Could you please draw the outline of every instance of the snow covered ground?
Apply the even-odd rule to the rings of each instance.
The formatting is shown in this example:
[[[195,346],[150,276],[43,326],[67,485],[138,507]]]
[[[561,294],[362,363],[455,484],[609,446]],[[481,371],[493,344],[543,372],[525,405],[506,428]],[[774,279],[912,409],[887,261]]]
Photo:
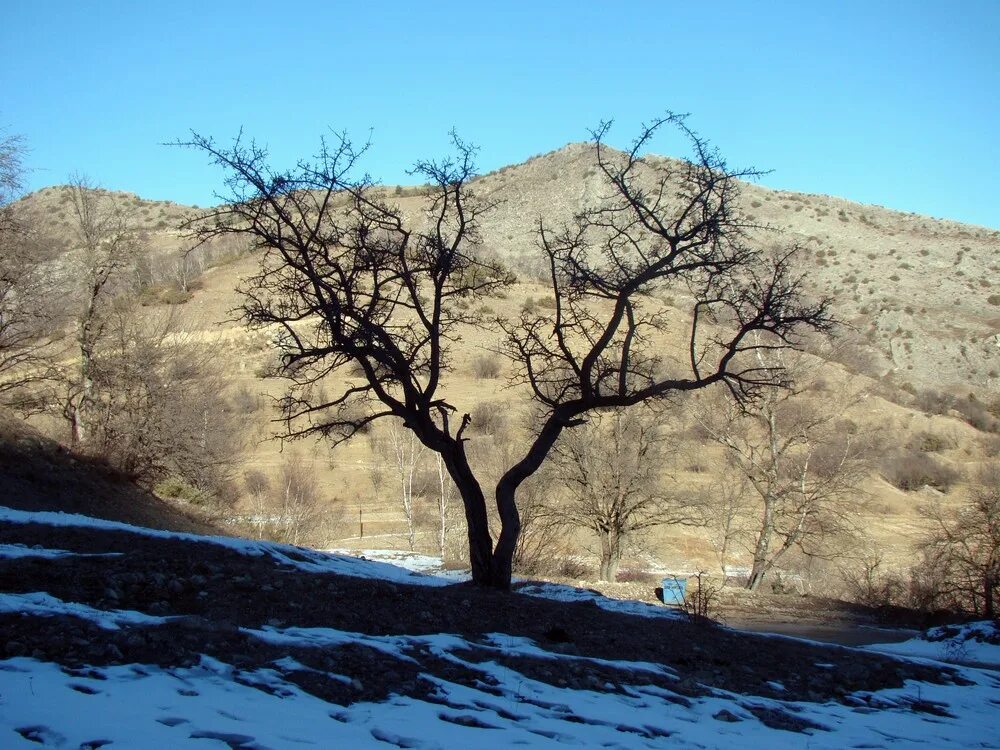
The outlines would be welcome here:
[[[246,748],[456,748],[522,747],[711,748],[1000,748],[997,708],[1000,704],[1000,672],[971,668],[957,669],[960,679],[943,685],[909,680],[900,688],[848,694],[839,701],[813,702],[738,694],[715,688],[689,692],[664,689],[663,681],[677,678],[668,666],[644,662],[611,661],[555,652],[527,639],[498,632],[474,644],[454,634],[376,636],[326,628],[264,626],[241,631],[262,644],[332,648],[357,643],[414,663],[421,653],[485,676],[482,681],[450,681],[428,671],[437,693],[426,699],[393,695],[383,702],[358,702],[342,707],[304,691],[286,676],[311,669],[289,657],[268,668],[241,669],[205,655],[185,668],[127,664],[71,668],[21,655],[0,661],[0,748]],[[450,582],[378,562],[278,545],[221,538],[206,539],[254,555],[266,555],[309,572],[320,570],[408,583],[442,585]],[[0,612],[36,616],[71,615],[109,630],[148,625],[165,619],[130,610],[103,610],[57,599],[44,591],[24,594],[0,593]],[[585,661],[598,675],[608,665],[633,675],[628,684],[563,687],[534,679],[512,667],[518,656],[552,663],[553,668]],[[162,535],[82,517],[1,510],[0,521],[124,529]],[[537,585],[528,594],[565,599],[589,598],[602,607],[625,606],[570,587]],[[0,545],[0,558],[65,556],[73,552]],[[639,604],[634,613],[667,619],[678,616],[664,609]],[[366,677],[346,674],[335,677],[349,683]],[[780,693],[781,683],[769,686]]]
[[[958,664],[971,664],[995,667],[1000,669],[1000,630],[991,622],[983,621],[954,626],[937,627],[929,630],[920,637],[897,643],[875,644],[867,647],[878,652]]]

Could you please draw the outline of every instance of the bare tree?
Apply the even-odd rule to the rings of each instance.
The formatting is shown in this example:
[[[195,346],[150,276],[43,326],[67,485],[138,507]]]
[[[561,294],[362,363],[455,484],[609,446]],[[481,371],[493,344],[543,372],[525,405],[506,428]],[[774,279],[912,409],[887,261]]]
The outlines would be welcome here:
[[[699,505],[703,512],[702,523],[708,531],[710,543],[714,550],[724,579],[728,576],[730,559],[735,549],[743,545],[747,539],[753,539],[752,520],[748,519],[749,512],[753,505],[749,484],[744,474],[733,477],[729,476],[712,483],[706,490],[700,500]]]
[[[39,403],[37,387],[51,382],[57,373],[52,363],[59,321],[58,300],[45,264],[48,253],[36,225],[23,206],[15,203],[23,188],[25,144],[17,135],[0,138],[0,402],[27,412]]]
[[[549,504],[549,512],[565,524],[587,529],[597,537],[600,545],[600,580],[614,581],[625,545],[630,539],[658,525],[699,523],[700,515],[689,501],[667,491],[663,467],[667,451],[666,438],[652,412],[615,410],[571,432],[554,446],[556,480],[566,488],[565,497],[559,502]]]
[[[413,432],[405,428],[397,420],[392,420],[381,429],[371,431],[370,441],[375,459],[375,464],[379,466],[390,466],[398,488],[401,505],[407,525],[407,537],[409,549],[414,551],[416,542],[415,513],[415,497],[421,493],[418,478],[423,458],[424,448]]]
[[[110,194],[98,189],[85,176],[73,176],[69,186],[79,249],[78,267],[74,273],[79,281],[81,299],[77,319],[78,364],[76,372],[70,380],[64,413],[70,425],[72,445],[85,444],[89,438],[91,410],[94,402],[94,380],[93,369],[95,352],[104,330],[104,314],[108,304],[115,294],[115,283],[131,267],[141,248],[141,239],[126,208]]]
[[[238,417],[224,397],[221,377],[214,366],[212,352],[188,341],[169,312],[140,317],[133,298],[121,297],[101,313],[102,334],[92,350],[90,368],[92,383],[88,417],[89,440],[85,448],[130,476],[148,485],[172,473],[208,495],[218,495],[228,480],[240,448]]]
[[[994,463],[984,468],[970,488],[968,501],[957,512],[938,503],[921,506],[921,514],[931,522],[931,528],[922,545],[926,559],[925,564],[936,571],[942,584],[936,593],[939,598],[937,604],[966,610],[993,620],[998,619],[997,597],[1000,586],[1000,465]]]
[[[746,509],[747,492],[754,499],[751,509],[757,516],[751,527],[752,567],[746,587],[756,591],[765,576],[795,547],[810,555],[822,555],[822,545],[836,535],[848,531],[856,519],[864,494],[861,488],[872,466],[872,436],[853,434],[844,426],[843,411],[853,399],[808,398],[804,386],[797,389],[771,390],[752,404],[720,399],[707,403],[699,420],[706,436],[725,449],[726,463],[722,470],[731,477],[731,487],[742,486],[745,491],[735,498],[730,492],[716,496],[714,505],[718,512],[737,514]],[[719,508],[719,501],[731,507]]]
[[[280,326],[284,331],[284,371],[293,384],[283,406],[289,436],[319,433],[337,441],[349,438],[375,419],[397,417],[431,450],[441,454],[462,501],[466,516],[473,581],[507,589],[521,526],[515,495],[524,481],[537,471],[564,430],[585,422],[588,414],[723,384],[742,400],[753,400],[764,389],[786,382],[780,369],[759,368],[749,355],[755,348],[795,346],[800,328],[829,328],[828,302],[806,304],[800,298],[801,280],[791,272],[791,250],[771,259],[748,243],[751,226],[738,209],[739,181],[757,173],[733,170],[676,116],[671,114],[644,127],[631,149],[622,155],[606,147],[607,124],[594,133],[596,163],[608,186],[608,198],[579,215],[572,226],[559,228],[538,222],[539,240],[549,266],[555,309],[523,313],[519,320],[495,320],[507,336],[504,352],[514,365],[514,382],[525,384],[545,411],[526,454],[506,471],[494,490],[500,529],[495,545],[489,527],[485,493],[465,451],[465,431],[470,422],[439,391],[451,367],[451,346],[464,328],[484,324],[468,303],[497,292],[514,281],[503,267],[477,253],[480,220],[493,206],[474,192],[474,148],[453,135],[454,158],[416,163],[413,174],[432,185],[422,216],[407,215],[368,180],[349,176],[362,152],[340,136],[332,148],[323,142],[317,157],[284,172],[270,169],[265,150],[238,137],[228,149],[196,134],[187,144],[203,151],[227,173],[225,202],[194,227],[203,240],[222,234],[246,234],[263,253],[262,270],[244,287],[243,317],[250,327]],[[690,139],[695,154],[689,163],[653,162],[639,155],[662,126],[675,126]],[[662,368],[653,334],[677,325],[687,330],[688,356],[678,371]],[[303,387],[351,363],[363,372],[324,404],[303,398]],[[690,304],[687,320],[667,316],[649,296],[670,288],[683,290]],[[765,336],[762,345],[749,336],[757,331]]]
[[[244,489],[251,511],[248,521],[257,537],[298,545],[317,538],[317,527],[325,512],[320,503],[320,492],[312,462],[308,463],[297,453],[286,457],[279,467],[278,476],[273,482],[261,471],[254,469],[248,470],[244,475]]]
[[[447,545],[447,535],[451,528],[449,510],[451,505],[452,491],[453,486],[442,457],[440,453],[435,453],[434,456],[436,473],[438,482],[437,505],[437,545],[442,561],[445,557]]]

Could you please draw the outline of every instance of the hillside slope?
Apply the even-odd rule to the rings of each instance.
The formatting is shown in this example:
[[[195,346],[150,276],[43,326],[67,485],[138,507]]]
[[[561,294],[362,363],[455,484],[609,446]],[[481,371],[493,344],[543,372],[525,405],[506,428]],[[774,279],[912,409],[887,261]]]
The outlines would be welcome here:
[[[214,527],[196,516],[178,509],[117,474],[101,463],[72,453],[55,442],[46,438],[4,409],[0,409],[0,504],[28,511],[55,511],[75,513],[152,528],[203,533],[216,532]]]
[[[833,296],[837,315],[859,328],[883,372],[895,371],[902,380],[928,387],[958,386],[1000,393],[1000,231],[862,204],[828,196],[780,191],[747,183],[743,192],[743,207],[751,219],[774,230],[757,234],[760,243],[802,246],[801,269],[817,292]],[[476,183],[477,189],[500,205],[484,222],[484,243],[503,257],[514,258],[520,266],[542,269],[536,258],[534,226],[538,216],[555,225],[571,221],[572,215],[600,197],[606,189],[594,164],[593,145],[571,144],[561,149],[486,175]],[[652,163],[670,164],[672,160],[653,156]]]

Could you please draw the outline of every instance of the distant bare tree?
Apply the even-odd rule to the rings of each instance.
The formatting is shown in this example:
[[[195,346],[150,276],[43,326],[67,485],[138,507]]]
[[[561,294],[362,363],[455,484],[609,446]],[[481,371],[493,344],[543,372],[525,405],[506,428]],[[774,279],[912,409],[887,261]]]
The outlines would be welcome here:
[[[286,457],[280,465],[276,480],[272,481],[260,470],[252,469],[245,472],[243,484],[250,511],[248,524],[258,538],[264,538],[285,543],[299,545],[309,541],[318,541],[318,529],[321,519],[328,511],[322,507],[319,487],[313,466],[305,461],[298,453]]]
[[[710,400],[701,412],[700,423],[707,437],[725,449],[726,464],[723,469],[731,478],[733,488],[741,484],[752,497],[757,518],[752,529],[752,565],[747,587],[756,591],[765,576],[795,547],[808,554],[820,555],[823,543],[840,533],[848,531],[856,519],[865,495],[861,489],[873,464],[871,435],[852,434],[844,425],[842,415],[850,399],[808,398],[804,386],[797,389],[772,390],[751,404],[722,399]],[[747,495],[734,496],[729,492],[715,498],[718,512],[738,513]],[[729,508],[718,507],[720,502]]]
[[[423,459],[424,447],[412,432],[395,421],[390,421],[379,429],[371,431],[370,441],[377,465],[387,467],[398,490],[401,505],[407,525],[407,537],[409,549],[414,551],[416,542],[415,499],[422,492],[418,480]]]
[[[735,548],[740,547],[753,536],[752,523],[748,516],[754,504],[752,499],[748,479],[742,475],[724,477],[714,482],[705,492],[699,503],[703,513],[702,522],[709,533],[709,541],[715,552],[723,578],[728,574],[728,564]]]
[[[937,605],[963,609],[993,620],[998,620],[997,599],[1000,588],[1000,464],[994,463],[985,467],[971,485],[968,500],[959,510],[944,507],[939,503],[923,505],[920,510],[923,516],[931,522],[931,528],[922,545],[926,558],[926,565],[936,571],[940,582]]]
[[[52,362],[56,354],[54,350],[60,320],[58,295],[54,291],[51,278],[46,268],[47,252],[35,222],[15,201],[21,194],[24,172],[23,157],[25,146],[19,136],[0,137],[0,403],[30,412],[38,403],[38,386],[52,382],[57,374]]]
[[[281,540],[293,544],[301,544],[306,535],[314,531],[314,527],[319,515],[319,489],[314,470],[305,464],[300,456],[294,455],[282,464],[278,481],[275,486],[282,536]]]
[[[469,414],[460,416],[440,389],[451,368],[452,345],[464,329],[485,324],[473,303],[513,283],[505,268],[477,252],[481,218],[494,206],[474,191],[474,147],[453,136],[454,157],[416,163],[413,175],[431,184],[422,213],[405,213],[367,179],[350,177],[360,154],[345,137],[288,171],[270,169],[265,150],[238,137],[228,149],[196,134],[187,144],[205,152],[227,173],[222,205],[194,226],[203,241],[226,233],[248,236],[263,253],[261,271],[244,286],[243,318],[250,327],[282,326],[284,373],[292,382],[284,407],[288,436],[320,434],[342,442],[384,416],[398,418],[431,450],[441,454],[465,508],[473,580],[480,585],[508,588],[521,525],[516,499],[518,488],[538,470],[565,429],[583,424],[592,412],[674,397],[719,383],[744,402],[787,380],[780,368],[760,368],[750,354],[756,349],[796,346],[802,328],[828,329],[828,302],[804,303],[801,298],[802,281],[791,271],[791,249],[771,257],[749,244],[748,231],[755,227],[739,210],[740,179],[756,176],[753,170],[733,170],[673,113],[648,125],[624,155],[610,151],[605,143],[610,125],[601,125],[594,133],[596,165],[606,184],[608,197],[564,227],[538,222],[539,242],[548,262],[554,308],[523,312],[519,320],[498,320],[515,381],[525,385],[544,410],[532,443],[497,483],[494,495],[501,528],[494,546],[483,488],[465,450]],[[663,126],[678,128],[690,141],[695,155],[681,165],[644,159],[640,154]],[[673,325],[686,331],[687,356],[680,369],[664,368],[654,337]],[[337,379],[346,386],[324,404],[304,398],[304,387],[349,365],[360,368],[361,378]],[[691,300],[686,316],[666,315],[650,296],[672,290]]]
[[[667,524],[698,524],[702,516],[689,500],[668,492],[665,485],[664,464],[668,448],[665,435],[652,412],[614,410],[567,434],[554,448],[556,482],[566,488],[564,500],[549,505],[549,512],[565,524],[587,529],[597,537],[600,547],[600,580],[614,581],[625,545],[630,539],[656,526]]]
[[[218,494],[229,477],[240,448],[238,417],[223,396],[224,385],[212,359],[212,353],[187,341],[169,312],[143,318],[136,312],[134,299],[120,296],[101,316],[101,337],[92,351],[90,369],[92,383],[88,419],[90,437],[85,450],[104,458],[121,471],[147,484],[174,473],[208,495]]]
[[[443,560],[446,554],[448,532],[451,528],[449,511],[452,499],[453,485],[442,457],[440,453],[434,453],[436,475],[438,482],[438,491],[436,496],[437,504],[437,543],[439,554]]]
[[[69,188],[75,219],[76,237],[79,253],[75,275],[80,285],[80,304],[77,317],[77,333],[78,361],[76,371],[69,379],[69,388],[64,411],[70,427],[72,445],[84,444],[89,440],[91,410],[94,402],[94,380],[93,369],[95,352],[104,330],[104,315],[109,302],[115,295],[115,284],[133,264],[142,247],[141,237],[127,208],[110,194],[100,190],[84,176],[71,177]]]

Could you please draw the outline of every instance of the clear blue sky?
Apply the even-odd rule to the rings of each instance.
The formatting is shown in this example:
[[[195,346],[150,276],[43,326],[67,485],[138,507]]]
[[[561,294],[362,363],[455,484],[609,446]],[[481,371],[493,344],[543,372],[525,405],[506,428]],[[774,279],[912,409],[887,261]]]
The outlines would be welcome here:
[[[311,153],[326,128],[346,129],[360,140],[373,128],[374,150],[365,166],[385,183],[406,182],[405,168],[416,158],[443,154],[450,127],[480,146],[483,171],[581,140],[602,117],[616,120],[611,142],[624,146],[641,122],[668,109],[692,113],[691,124],[720,148],[731,164],[775,170],[763,182],[779,188],[822,193],[1000,228],[1000,1],[902,2],[594,2],[252,2],[7,2],[0,19],[0,128],[28,139],[31,189],[64,182],[70,172],[81,171],[108,188],[132,191],[144,197],[207,205],[221,178],[198,153],[158,145],[195,131],[226,140],[240,128],[269,145],[278,163]],[[675,153],[675,143],[656,143],[659,153]]]

